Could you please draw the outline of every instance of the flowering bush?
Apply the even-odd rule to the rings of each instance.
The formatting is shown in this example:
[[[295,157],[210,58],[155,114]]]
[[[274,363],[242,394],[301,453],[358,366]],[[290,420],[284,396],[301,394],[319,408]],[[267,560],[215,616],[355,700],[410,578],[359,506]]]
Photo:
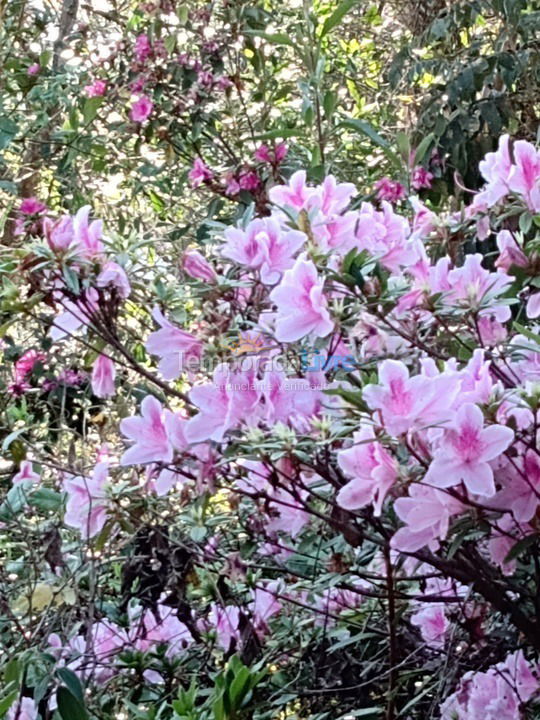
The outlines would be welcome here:
[[[0,711],[10,718],[285,718],[532,718],[540,695],[538,611],[538,508],[540,504],[540,460],[537,438],[540,386],[538,194],[540,155],[532,145],[506,137],[479,165],[486,185],[459,211],[435,213],[414,196],[398,210],[387,200],[358,203],[356,187],[329,175],[319,184],[310,183],[304,170],[270,186],[262,217],[253,217],[253,204],[235,228],[214,222],[210,244],[187,252],[174,267],[151,243],[109,234],[87,207],[60,217],[39,201],[23,201],[17,219],[18,246],[6,254],[2,295],[4,470],[1,627],[6,668]]]

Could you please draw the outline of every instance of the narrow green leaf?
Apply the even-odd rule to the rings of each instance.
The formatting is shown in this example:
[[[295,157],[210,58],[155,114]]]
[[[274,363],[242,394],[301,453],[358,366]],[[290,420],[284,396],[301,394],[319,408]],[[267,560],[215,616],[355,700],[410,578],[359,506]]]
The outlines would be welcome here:
[[[244,34],[260,37],[275,45],[284,45],[289,46],[295,48],[296,46],[292,38],[288,35],[284,33],[266,33],[259,31],[254,31],[246,30]]]
[[[507,563],[516,558],[520,556],[522,553],[539,540],[539,535],[536,533],[532,533],[534,534],[529,535],[515,543],[506,556],[503,562]]]
[[[397,167],[401,167],[401,161],[397,154],[392,151],[388,143],[368,122],[358,119],[348,119],[342,122],[340,126],[355,130],[365,135],[377,145],[382,148],[387,156]]]
[[[425,157],[431,145],[434,141],[435,137],[433,133],[429,133],[418,145],[415,151],[415,156],[414,160],[415,164],[421,164]]]
[[[513,325],[514,329],[518,331],[519,333],[523,335],[536,344],[540,345],[540,335],[531,331],[527,328],[520,324],[514,321]]]
[[[342,0],[332,14],[326,20],[323,25],[321,33],[321,39],[325,36],[337,26],[338,26],[344,17],[358,2],[358,0]]]
[[[4,715],[19,697],[19,690],[17,689],[8,694],[6,697],[0,699],[0,718]]]

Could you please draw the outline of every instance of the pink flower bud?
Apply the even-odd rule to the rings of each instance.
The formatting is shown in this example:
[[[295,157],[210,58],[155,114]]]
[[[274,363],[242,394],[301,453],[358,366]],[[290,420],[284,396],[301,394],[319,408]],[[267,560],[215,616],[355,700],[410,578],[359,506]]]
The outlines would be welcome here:
[[[115,391],[115,380],[116,372],[114,362],[108,357],[104,355],[100,355],[94,363],[91,380],[92,390],[95,395],[100,398],[105,398],[114,395]]]
[[[212,284],[216,283],[217,276],[213,268],[203,256],[197,250],[189,250],[184,254],[182,266],[184,271],[189,275],[194,278],[202,280]]]

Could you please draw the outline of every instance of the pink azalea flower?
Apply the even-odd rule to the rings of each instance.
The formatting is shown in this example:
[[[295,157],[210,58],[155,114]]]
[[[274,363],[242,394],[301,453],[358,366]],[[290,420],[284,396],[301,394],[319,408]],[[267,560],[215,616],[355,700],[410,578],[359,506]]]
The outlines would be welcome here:
[[[254,155],[254,159],[260,162],[278,165],[285,159],[288,151],[287,145],[283,142],[278,144],[273,148],[265,144],[261,144],[255,151]]]
[[[45,353],[30,349],[23,354],[15,363],[14,368],[14,375],[17,382],[27,379],[37,365],[46,363],[47,357]]]
[[[240,631],[240,611],[238,607],[233,605],[222,607],[213,602],[208,618],[208,623],[216,632],[216,639],[218,644],[224,651],[228,651],[233,644],[238,644],[241,638]]]
[[[115,395],[115,382],[116,372],[115,365],[112,359],[105,355],[99,355],[94,364],[92,372],[91,381],[92,390],[95,395],[100,398],[106,398]]]
[[[457,412],[451,428],[445,431],[440,447],[437,451],[425,477],[425,482],[441,488],[449,487],[459,484],[462,480],[470,493],[490,497],[495,494],[495,488],[492,469],[488,462],[500,456],[508,448],[514,436],[512,429],[499,425],[492,425],[484,428],[484,420],[481,410],[471,403],[464,403]]]
[[[130,118],[133,122],[142,123],[146,121],[152,113],[154,106],[153,102],[146,95],[142,95],[131,105]]]
[[[148,352],[161,358],[157,368],[165,380],[173,380],[179,377],[186,363],[190,364],[199,362],[202,354],[202,343],[192,335],[176,327],[164,317],[163,313],[156,307],[152,312],[152,317],[161,326],[160,330],[155,331],[150,334],[145,345]]]
[[[458,377],[448,374],[442,374],[435,377],[420,375],[409,377],[409,371],[401,361],[385,360],[379,365],[379,385],[370,384],[364,388],[363,395],[370,408],[380,411],[385,428],[391,435],[398,436],[410,430],[413,426],[422,427],[443,423],[451,417],[450,409],[459,389]]]
[[[22,461],[20,464],[19,472],[13,477],[12,482],[13,486],[14,486],[25,481],[30,481],[34,483],[38,483],[41,482],[41,478],[39,474],[33,471],[33,465],[31,461]]]
[[[213,73],[209,70],[200,70],[197,75],[197,81],[202,87],[211,88],[214,82],[214,78]]]
[[[409,199],[410,204],[414,211],[414,216],[412,225],[413,232],[412,237],[421,239],[427,237],[436,228],[438,220],[437,215],[416,197],[414,196]]]
[[[485,354],[484,350],[477,348],[474,352],[466,367],[459,373],[461,379],[459,397],[459,402],[462,404],[466,402],[477,404],[488,403],[494,388],[494,382],[490,370],[491,362],[485,359]]]
[[[477,322],[479,337],[482,344],[488,347],[492,347],[504,341],[508,335],[506,328],[494,317],[483,315],[478,318]]]
[[[325,337],[333,330],[334,326],[327,309],[327,301],[323,293],[323,282],[319,279],[315,265],[302,254],[296,261],[293,267],[286,271],[280,284],[270,293],[270,300],[276,304],[278,311],[276,322],[276,337],[279,342],[293,342],[309,335],[317,337]]]
[[[363,596],[361,592],[356,592],[352,590],[346,590],[336,587],[330,587],[321,594],[323,595],[315,597],[315,604],[320,613],[315,618],[315,624],[327,626],[335,622],[332,616],[339,616],[342,612],[360,607],[363,601]],[[361,580],[354,582],[359,590],[368,589],[370,585]]]
[[[192,277],[201,280],[210,284],[215,284],[217,281],[217,275],[210,263],[196,250],[187,250],[183,257],[182,267],[185,272]]]
[[[270,581],[265,583],[264,587],[257,587],[253,592],[253,600],[249,606],[253,619],[253,626],[255,631],[260,639],[269,633],[268,620],[281,611],[282,605],[277,596],[280,592],[283,592],[279,581]]]
[[[102,236],[102,220],[95,220],[89,223],[90,206],[82,206],[73,218],[73,243],[84,257],[89,260],[95,259],[102,255],[104,251],[104,247],[101,240]]]
[[[356,193],[356,189],[353,183],[338,183],[333,175],[327,175],[322,184],[314,193],[310,202],[310,206],[318,207],[324,215],[337,215],[344,211],[350,203],[351,199]]]
[[[270,509],[272,514],[270,519],[265,523],[265,527],[268,534],[272,536],[280,532],[295,538],[309,522],[310,518],[309,513],[305,510],[303,502],[307,501],[307,491],[304,490],[298,491],[299,499],[285,489],[274,489],[271,495]]]
[[[130,295],[131,287],[125,270],[119,265],[112,261],[107,261],[100,273],[96,279],[96,285],[101,288],[114,287],[118,294],[122,299],[126,299]]]
[[[133,94],[140,94],[144,89],[148,80],[148,79],[145,75],[141,74],[132,81],[129,86],[130,89]]]
[[[75,303],[65,298],[58,298],[65,311],[55,317],[50,332],[51,338],[56,341],[62,339],[67,335],[71,336],[81,328],[90,325],[92,320],[92,315],[97,312],[99,296],[95,288],[88,288],[82,295],[81,299]]]
[[[44,221],[44,226],[45,236],[50,247],[53,252],[63,251],[67,250],[73,241],[74,237],[73,220],[71,216],[65,215],[55,222],[47,218]]]
[[[376,191],[377,197],[380,201],[386,201],[393,204],[398,202],[406,197],[406,189],[400,182],[395,181],[388,177],[383,177],[382,179],[376,182],[374,186]]]
[[[411,616],[411,623],[419,627],[422,638],[428,647],[438,649],[444,648],[446,634],[450,624],[446,617],[442,603],[435,603],[426,605]]]
[[[91,477],[78,476],[67,478],[64,482],[64,490],[68,496],[64,521],[66,525],[78,529],[84,539],[92,538],[100,532],[105,524],[107,517],[108,502],[106,492],[108,481],[108,463],[103,462],[96,465]]]
[[[134,47],[134,54],[137,61],[143,63],[152,56],[153,52],[152,46],[148,37],[146,34],[142,33],[136,39]]]
[[[285,142],[281,142],[276,145],[275,150],[275,160],[276,164],[280,164],[286,157],[288,152],[288,148]]]
[[[123,454],[120,461],[121,465],[145,464],[153,462],[171,463],[175,447],[183,451],[185,442],[183,430],[183,419],[169,410],[164,410],[161,404],[155,397],[148,395],[143,400],[141,404],[141,416],[133,416],[122,420],[120,424],[120,431],[129,439],[134,441],[134,445]]]
[[[228,196],[232,197],[238,194],[241,190],[240,185],[234,173],[230,172],[225,175],[226,184],[225,188],[225,192]]]
[[[244,190],[252,192],[256,191],[260,187],[261,181],[259,177],[255,171],[247,171],[240,174],[238,181],[239,187]]]
[[[271,482],[272,470],[263,463],[255,461],[242,460],[241,465],[248,471],[247,476],[237,481],[236,486],[240,491],[249,495],[264,493],[269,503],[265,509],[269,516],[265,521],[265,531],[271,536],[281,532],[295,538],[305,526],[309,523],[310,517],[304,506],[308,496],[307,491],[303,489],[294,494],[285,488],[277,487]],[[278,467],[278,476],[281,475],[285,478],[290,477],[294,470],[287,461],[282,461]]]
[[[36,215],[43,214],[47,209],[47,205],[34,197],[26,198],[20,203],[19,212],[24,215]]]
[[[254,220],[248,224],[245,230],[237,228],[228,228],[224,234],[226,242],[220,249],[222,255],[240,264],[260,271],[262,282],[266,284],[276,284],[280,279],[284,271],[292,267],[294,263],[293,257],[307,239],[303,232],[292,230],[282,230],[276,218],[271,217]]]
[[[170,660],[175,658],[184,653],[187,647],[193,643],[193,638],[187,626],[178,619],[174,609],[162,604],[158,604],[156,612],[147,609],[140,619],[140,624],[136,631],[138,636],[133,643],[136,648],[144,652],[162,645],[166,646],[165,656]]]
[[[468,672],[463,676],[456,692],[449,696],[440,707],[441,720],[518,720],[523,717],[522,706],[529,701],[538,690],[540,685],[536,674],[532,672],[532,667],[526,660],[521,650],[507,656],[505,661],[491,667],[485,672]]]
[[[365,250],[378,259],[383,266],[394,272],[399,272],[402,268],[416,264],[422,257],[419,241],[409,238],[410,232],[407,220],[394,212],[390,204],[382,202],[381,211],[377,211],[370,203],[362,203],[356,227],[356,246],[361,250]]]
[[[273,154],[272,150],[269,146],[265,144],[261,144],[255,151],[254,155],[254,159],[264,163],[271,163],[273,160]]]
[[[27,70],[27,74],[30,76],[34,76],[38,75],[41,69],[41,67],[39,63],[34,63],[29,66]]]
[[[210,440],[221,442],[226,432],[234,427],[241,421],[249,423],[258,409],[260,398],[260,392],[253,371],[233,372],[224,364],[220,364],[215,370],[213,376],[213,382],[203,385],[193,387],[189,395],[190,399],[200,412],[188,421],[186,428],[186,438],[191,443],[195,443]]]
[[[520,246],[517,240],[511,232],[507,230],[502,230],[497,235],[497,245],[500,253],[495,262],[496,267],[505,272],[508,272],[512,266],[519,267],[527,267],[529,261]]]
[[[272,203],[278,206],[285,207],[290,207],[298,211],[304,209],[307,205],[310,199],[316,191],[306,185],[306,172],[303,170],[299,170],[292,175],[287,185],[278,185],[270,189],[269,194],[269,198]]]
[[[504,135],[500,137],[498,151],[486,154],[485,158],[479,163],[479,169],[487,184],[481,193],[475,197],[475,204],[485,202],[490,208],[494,205],[509,192],[509,187],[508,183],[512,167],[509,145],[509,135]]]
[[[352,478],[338,493],[336,499],[337,504],[346,509],[353,510],[364,507],[369,504],[373,503],[375,516],[380,516],[383,502],[389,490],[394,484],[398,475],[398,466],[395,460],[381,444],[374,439],[374,433],[370,426],[362,429],[354,434],[352,447],[338,452],[337,457],[339,466],[346,476]]]
[[[356,245],[355,231],[358,220],[358,213],[355,211],[350,211],[343,214],[322,216],[316,218],[312,224],[311,228],[317,243],[323,251],[336,250],[341,254],[345,254]]]
[[[194,161],[192,169],[188,172],[188,178],[192,187],[197,187],[204,183],[211,181],[214,176],[213,172],[198,156]]]
[[[528,209],[534,212],[540,211],[540,154],[532,144],[523,140],[519,140],[513,144],[513,153],[515,162],[508,179],[508,185],[511,190],[519,194],[525,199]]]
[[[94,656],[94,667],[89,669],[91,670],[93,679],[98,683],[103,683],[110,679],[115,675],[116,671],[113,664],[117,654],[126,648],[130,644],[125,630],[116,624],[108,620],[104,619],[93,624],[91,630],[91,635],[92,643],[91,650]],[[82,661],[86,666],[86,658]]]
[[[228,77],[224,76],[220,76],[215,82],[214,87],[219,91],[223,91],[233,86],[233,81]]]
[[[89,98],[98,97],[105,95],[107,87],[107,82],[96,78],[91,84],[84,87],[86,94]]]
[[[496,504],[503,509],[511,508],[515,519],[520,523],[531,521],[535,514],[540,501],[540,460],[535,450],[528,449],[517,470],[512,464],[507,469],[507,478],[504,489],[496,495]]]
[[[419,190],[424,188],[428,189],[432,187],[433,174],[421,166],[416,166],[413,170],[411,178],[411,185],[414,190]]]
[[[409,497],[400,498],[394,502],[394,509],[397,515],[406,525],[398,530],[391,539],[391,546],[401,552],[415,552],[426,545],[432,550],[437,549],[439,540],[444,540],[448,534],[450,518],[454,515],[461,513],[463,509],[463,504],[442,491],[421,484],[412,484],[409,489]]]
[[[38,720],[38,709],[33,699],[27,696],[23,696],[15,701],[10,708],[7,714],[7,720]]]
[[[526,313],[528,318],[535,319],[540,316],[540,291],[530,296],[527,302],[526,309]]]
[[[168,468],[163,468],[155,480],[151,480],[151,486],[158,497],[162,497],[166,495],[174,488],[180,484],[185,483],[187,479],[186,476]]]
[[[309,378],[287,378],[284,373],[276,370],[269,370],[264,373],[263,378],[260,382],[260,386],[264,403],[264,417],[271,426],[278,422],[291,424],[297,428],[306,428],[306,421],[319,413],[322,405],[320,392],[312,389]]]
[[[448,279],[452,289],[444,296],[444,302],[449,305],[456,305],[480,311],[480,314],[491,314],[500,322],[506,322],[511,316],[510,307],[502,302],[498,304],[498,296],[504,293],[512,282],[512,278],[503,272],[492,273],[482,267],[483,256],[479,253],[472,255],[467,255],[463,266],[455,268],[448,273]]]
[[[488,544],[488,548],[491,562],[500,567],[504,575],[510,575],[514,573],[516,568],[516,558],[508,559],[508,555],[516,543],[526,535],[530,533],[532,528],[526,525],[521,525],[509,514],[504,514],[494,525]],[[505,502],[504,490],[500,495],[500,500],[501,504]],[[494,498],[494,504],[499,504],[499,497]]]

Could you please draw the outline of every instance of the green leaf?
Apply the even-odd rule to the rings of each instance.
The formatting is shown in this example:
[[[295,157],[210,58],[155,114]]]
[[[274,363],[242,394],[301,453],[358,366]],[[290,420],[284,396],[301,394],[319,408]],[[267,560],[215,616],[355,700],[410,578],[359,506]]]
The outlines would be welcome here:
[[[514,329],[518,331],[519,333],[523,335],[536,344],[540,345],[540,335],[535,333],[531,331],[527,328],[520,324],[514,321],[513,325]]]
[[[415,164],[421,164],[435,139],[434,133],[429,133],[418,145],[415,151],[415,156],[414,160]]]
[[[83,119],[85,124],[89,124],[94,120],[97,115],[98,111],[104,100],[102,96],[87,98],[84,104],[83,109]]]
[[[72,268],[68,267],[63,267],[63,276],[68,289],[77,295],[80,293],[80,287],[79,278],[76,272]]]
[[[17,689],[12,691],[5,697],[0,700],[0,717],[3,717],[4,715],[19,697],[19,690]]]
[[[320,37],[322,38],[337,26],[338,26],[343,18],[358,2],[358,0],[343,0],[341,2],[330,16],[326,20],[323,25]]]
[[[520,216],[519,221],[519,228],[521,232],[525,235],[529,232],[532,226],[533,221],[533,217],[530,213],[526,212]]]
[[[410,142],[408,137],[406,133],[402,132],[398,132],[396,136],[396,142],[402,159],[405,163],[409,163],[410,151]]]
[[[514,559],[518,557],[524,552],[531,546],[535,544],[539,540],[539,536],[536,532],[518,541],[510,550],[504,559],[504,563],[507,563]]]
[[[329,118],[331,117],[334,111],[337,104],[338,98],[337,93],[329,90],[325,93],[323,101],[323,106],[326,117]]]
[[[298,129],[288,128],[283,128],[281,129],[276,129],[259,135],[253,136],[258,140],[266,140],[280,138],[285,138],[294,137],[302,135],[302,130]]]
[[[272,44],[279,45],[285,45],[296,49],[296,45],[293,40],[290,36],[284,33],[265,33],[260,31],[256,31],[246,30],[245,33],[247,35],[251,35],[259,37],[266,40]]]
[[[233,709],[239,709],[245,697],[251,688],[251,673],[247,667],[241,667],[237,673],[230,687],[229,692]]]
[[[168,53],[171,54],[174,52],[176,45],[177,39],[175,35],[168,35],[164,40],[164,45]]]
[[[62,681],[73,696],[78,699],[84,707],[84,692],[79,679],[75,673],[67,668],[61,668],[57,670],[57,675]]]
[[[31,481],[23,481],[10,489],[5,500],[0,506],[0,521],[6,521],[11,519],[23,509],[27,503],[27,492],[32,483]]]
[[[57,689],[57,700],[59,713],[64,720],[88,720],[88,716],[83,702],[70,691],[67,687],[62,686]]]
[[[44,511],[56,510],[61,506],[63,501],[62,494],[49,488],[41,487],[28,497],[28,504],[41,510]]]
[[[392,151],[388,143],[368,122],[358,119],[353,118],[345,120],[341,123],[341,126],[358,131],[365,135],[377,145],[383,149],[385,153],[389,158],[397,167],[401,167],[401,162],[397,154]]]
[[[11,683],[15,683],[18,685],[21,674],[22,667],[20,661],[16,658],[12,658],[7,664],[4,671],[4,682],[8,685]]]
[[[0,150],[3,150],[13,139],[17,133],[18,127],[16,123],[8,117],[0,117]]]
[[[151,202],[152,207],[154,211],[158,214],[160,214],[164,212],[166,208],[166,204],[163,200],[154,190],[150,189],[148,192],[148,196]]]

